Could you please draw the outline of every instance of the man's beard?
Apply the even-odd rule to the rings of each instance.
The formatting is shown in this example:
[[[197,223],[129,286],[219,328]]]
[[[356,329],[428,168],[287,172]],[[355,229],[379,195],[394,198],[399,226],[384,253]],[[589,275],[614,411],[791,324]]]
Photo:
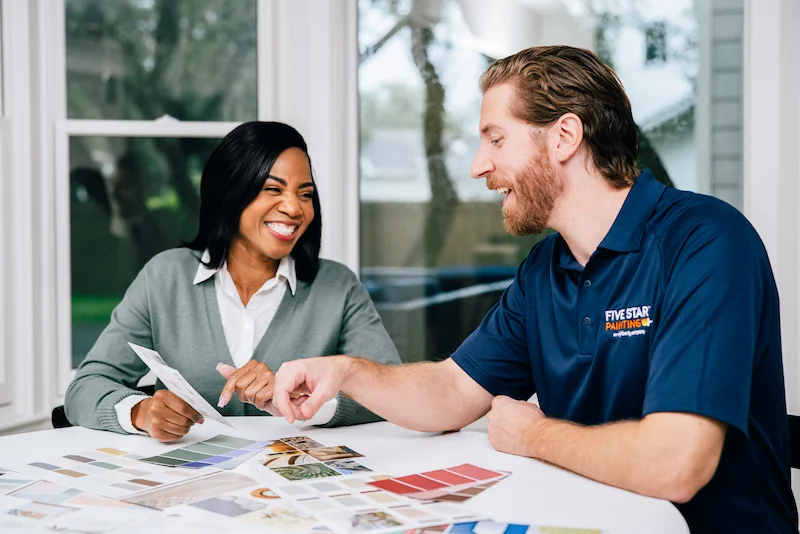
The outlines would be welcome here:
[[[546,228],[554,208],[555,202],[563,189],[557,181],[547,160],[546,151],[541,151],[528,165],[526,169],[521,172],[515,177],[513,192],[513,206],[503,207],[504,225],[507,232],[516,236],[522,236],[540,233]]]

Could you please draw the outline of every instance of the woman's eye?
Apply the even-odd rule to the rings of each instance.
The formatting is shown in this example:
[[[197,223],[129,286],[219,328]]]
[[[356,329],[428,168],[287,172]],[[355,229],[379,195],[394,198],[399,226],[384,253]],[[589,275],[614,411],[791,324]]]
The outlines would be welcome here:
[[[502,138],[498,138],[496,139],[492,139],[491,142],[494,145],[499,146],[499,144],[502,140]]]
[[[280,193],[280,189],[279,189],[275,187],[266,187],[262,190],[272,193]]]
[[[311,193],[303,193],[301,196],[305,199],[311,200],[313,198],[313,194]]]

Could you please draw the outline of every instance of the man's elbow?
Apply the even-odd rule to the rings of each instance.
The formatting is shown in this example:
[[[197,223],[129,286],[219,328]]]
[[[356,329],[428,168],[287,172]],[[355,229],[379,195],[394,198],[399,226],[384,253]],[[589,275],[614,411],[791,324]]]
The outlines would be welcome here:
[[[660,478],[662,482],[661,487],[656,490],[656,496],[679,504],[687,503],[693,499],[698,492],[710,482],[717,468],[719,458],[707,458],[683,463],[679,462],[665,468],[666,472]]]

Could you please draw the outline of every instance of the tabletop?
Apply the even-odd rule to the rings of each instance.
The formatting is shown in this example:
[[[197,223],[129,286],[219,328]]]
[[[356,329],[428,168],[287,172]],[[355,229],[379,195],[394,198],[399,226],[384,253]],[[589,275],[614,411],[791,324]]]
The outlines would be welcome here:
[[[469,463],[485,468],[512,472],[511,476],[466,502],[463,506],[498,521],[523,524],[602,529],[614,534],[687,534],[689,530],[682,516],[670,502],[647,497],[601,484],[537,460],[500,453],[491,448],[484,429],[471,426],[456,433],[438,434],[413,432],[385,422],[358,426],[327,429],[287,424],[284,419],[267,417],[230,417],[234,430],[213,422],[197,425],[182,440],[164,445],[147,436],[123,435],[74,427],[0,437],[0,467],[13,468],[14,464],[25,463],[95,447],[117,447],[140,454],[156,454],[221,434],[260,440],[303,435],[329,445],[346,445],[364,455],[374,469],[397,476]],[[253,477],[252,467],[245,463],[234,470]]]

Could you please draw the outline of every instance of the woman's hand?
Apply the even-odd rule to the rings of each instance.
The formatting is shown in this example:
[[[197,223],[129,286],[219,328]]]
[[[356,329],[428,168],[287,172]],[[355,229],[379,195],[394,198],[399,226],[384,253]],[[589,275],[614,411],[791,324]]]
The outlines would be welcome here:
[[[203,420],[198,412],[176,395],[168,390],[164,389],[155,392],[153,396],[142,401],[135,405],[131,411],[131,420],[135,428],[146,432],[153,437],[164,443],[178,440],[186,434],[195,423],[202,424]]]
[[[217,366],[217,370],[227,381],[220,396],[218,406],[223,407],[229,402],[235,392],[241,401],[252,404],[262,411],[271,411],[271,401],[273,393],[274,381],[275,376],[266,364],[251,359],[245,365],[238,369],[222,363]]]

